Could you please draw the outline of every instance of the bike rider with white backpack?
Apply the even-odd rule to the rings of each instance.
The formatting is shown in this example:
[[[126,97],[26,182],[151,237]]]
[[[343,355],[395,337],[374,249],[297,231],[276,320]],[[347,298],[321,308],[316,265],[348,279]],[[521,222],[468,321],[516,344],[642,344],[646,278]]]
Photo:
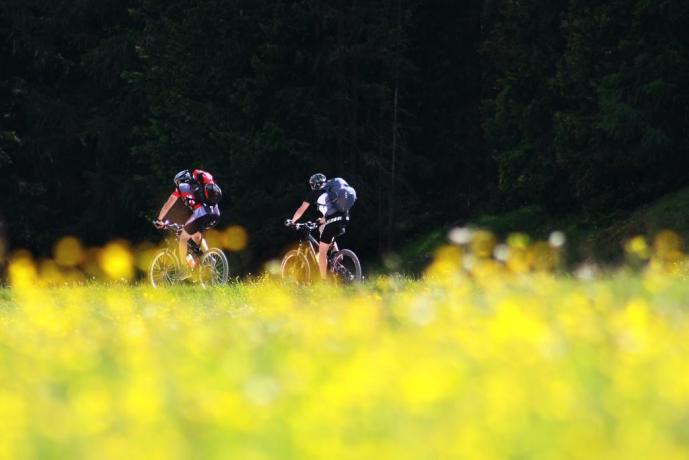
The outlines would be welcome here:
[[[310,177],[309,182],[311,190],[304,199],[301,205],[295,212],[292,218],[284,222],[289,226],[295,224],[303,215],[309,207],[316,206],[323,216],[317,221],[320,223],[319,254],[318,260],[321,279],[325,279],[327,275],[327,255],[336,238],[344,233],[350,220],[349,211],[356,200],[356,192],[343,178],[335,178],[328,180],[324,174],[316,173]]]
[[[185,223],[179,238],[178,250],[181,264],[186,267],[195,268],[186,264],[188,240],[193,240],[204,252],[208,252],[208,246],[202,232],[219,222],[220,212],[218,204],[222,196],[221,188],[215,183],[212,174],[195,168],[192,172],[185,170],[180,171],[174,178],[175,189],[159,212],[158,219],[155,223],[156,227],[161,228],[165,226],[163,220],[179,198],[191,211],[191,215]],[[188,278],[191,274],[190,269],[179,278]]]

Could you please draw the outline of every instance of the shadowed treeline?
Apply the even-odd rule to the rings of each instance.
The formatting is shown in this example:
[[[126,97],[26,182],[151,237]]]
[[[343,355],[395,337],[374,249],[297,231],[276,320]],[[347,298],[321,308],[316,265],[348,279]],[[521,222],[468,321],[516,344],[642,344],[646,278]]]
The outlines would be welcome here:
[[[689,145],[683,129],[689,115],[688,4],[680,1],[474,1],[470,2],[402,0],[375,2],[211,0],[200,3],[188,0],[69,1],[7,0],[0,5],[0,190],[10,246],[47,254],[60,235],[76,235],[87,245],[101,245],[115,238],[144,242],[156,235],[144,217],[154,214],[171,189],[171,178],[178,169],[197,166],[212,171],[224,189],[222,226],[241,224],[252,238],[243,256],[250,268],[279,255],[294,237],[279,224],[300,203],[309,175],[317,171],[346,177],[361,196],[353,212],[355,221],[345,243],[369,258],[399,249],[418,233],[489,211],[535,203],[551,213],[598,215],[627,209],[683,186]]]

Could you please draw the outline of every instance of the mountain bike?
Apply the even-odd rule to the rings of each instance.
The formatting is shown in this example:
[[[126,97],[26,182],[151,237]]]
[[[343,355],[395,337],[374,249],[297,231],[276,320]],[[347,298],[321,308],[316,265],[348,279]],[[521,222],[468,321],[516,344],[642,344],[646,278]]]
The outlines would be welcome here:
[[[180,275],[184,273],[182,264],[188,261],[179,261],[177,242],[183,229],[183,225],[166,222],[163,229],[173,233],[176,238],[169,238],[167,247],[160,250],[153,257],[149,271],[149,280],[154,288],[172,286],[183,281]],[[194,259],[195,267],[192,273],[191,281],[200,283],[204,287],[219,285],[226,283],[229,276],[229,264],[227,258],[221,249],[211,248],[205,253],[193,240],[189,240],[187,253]]]
[[[308,284],[314,275],[318,273],[318,254],[319,242],[311,233],[320,226],[315,222],[305,222],[287,225],[300,232],[301,236],[298,248],[290,251],[283,258],[281,264],[281,273],[283,280],[293,281],[299,284]],[[361,282],[362,278],[362,270],[360,262],[357,256],[351,249],[339,249],[335,241],[327,255],[328,270],[339,283],[350,284]],[[340,235],[344,234],[344,228]]]

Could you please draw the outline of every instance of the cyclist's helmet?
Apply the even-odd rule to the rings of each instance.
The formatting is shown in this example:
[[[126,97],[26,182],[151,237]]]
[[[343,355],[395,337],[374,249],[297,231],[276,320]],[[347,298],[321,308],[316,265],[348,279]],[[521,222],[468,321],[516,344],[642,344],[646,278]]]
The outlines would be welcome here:
[[[175,175],[174,179],[174,183],[177,188],[182,183],[188,183],[192,181],[193,177],[189,170],[182,170]]]
[[[325,185],[327,179],[325,175],[321,173],[316,173],[311,176],[309,180],[309,183],[312,190],[318,190],[322,189]]]

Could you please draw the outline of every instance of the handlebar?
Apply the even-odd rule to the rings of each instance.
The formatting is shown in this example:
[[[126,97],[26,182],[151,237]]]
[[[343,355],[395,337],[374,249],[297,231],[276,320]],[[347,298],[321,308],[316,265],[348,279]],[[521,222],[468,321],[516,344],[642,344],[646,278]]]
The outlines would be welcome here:
[[[184,227],[184,225],[180,224],[172,223],[168,221],[160,221],[154,220],[152,223],[157,226],[158,221],[164,225],[159,229],[164,230],[168,230],[173,231],[177,233],[180,233]]]
[[[284,222],[287,227],[293,228],[296,230],[306,230],[310,231],[314,230],[320,226],[321,225],[316,222],[309,221],[301,223]]]

